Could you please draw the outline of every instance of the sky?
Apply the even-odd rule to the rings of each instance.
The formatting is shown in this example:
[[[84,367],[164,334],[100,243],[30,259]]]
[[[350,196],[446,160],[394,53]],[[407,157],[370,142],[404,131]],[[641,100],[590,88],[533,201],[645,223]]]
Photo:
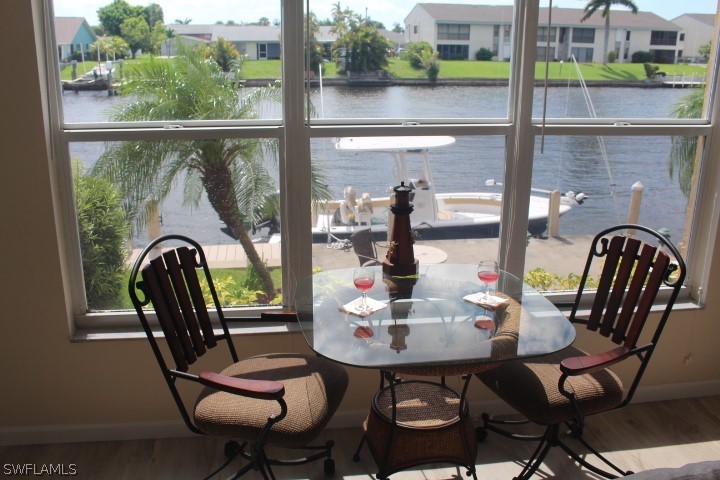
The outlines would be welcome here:
[[[266,17],[272,21],[280,18],[280,1],[255,0],[127,0],[132,5],[146,5],[156,3],[162,6],[166,23],[172,23],[177,19],[181,20],[190,19],[192,24],[213,24],[219,21],[233,20],[237,23],[255,22],[262,17]],[[330,18],[332,6],[339,1],[343,9],[348,8],[357,13],[381,22],[390,30],[396,22],[403,26],[403,20],[418,1],[412,0],[371,1],[367,0],[310,0],[310,9],[320,19]],[[634,0],[641,11],[649,11],[669,20],[686,13],[716,13],[718,0]],[[109,4],[112,0],[54,0],[55,16],[75,16],[84,17],[92,25],[98,25],[97,14],[98,8]],[[440,1],[424,0],[434,3],[505,5],[512,4],[512,0],[477,1],[463,0],[446,0]],[[553,6],[568,8],[583,8],[588,0],[553,0]],[[550,0],[540,0],[540,7],[547,7]]]

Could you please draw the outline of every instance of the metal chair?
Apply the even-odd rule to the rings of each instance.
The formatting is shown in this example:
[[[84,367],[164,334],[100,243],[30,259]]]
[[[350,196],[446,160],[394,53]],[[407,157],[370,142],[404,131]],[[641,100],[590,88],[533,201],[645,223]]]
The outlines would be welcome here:
[[[529,479],[543,462],[551,447],[558,446],[582,466],[606,478],[615,478],[628,474],[599,453],[582,438],[586,417],[620,408],[630,403],[650,360],[683,283],[686,273],[685,263],[676,248],[661,234],[640,225],[620,225],[600,232],[593,240],[569,319],[606,338],[609,350],[599,353],[587,353],[573,346],[554,354],[516,362],[503,363],[493,369],[475,374],[486,386],[529,421],[546,427],[542,435],[521,435],[497,426],[527,422],[495,420],[483,413],[483,425],[478,431],[478,440],[484,440],[488,430],[521,440],[539,441],[537,448],[516,479]],[[612,470],[604,470],[590,463],[585,454],[576,452],[566,440],[568,433]],[[631,382],[626,392],[620,379],[609,367],[619,363],[628,364],[633,363]],[[641,336],[651,309],[659,313],[660,317],[652,333]],[[596,284],[590,273],[594,262],[602,262],[601,274]]]
[[[369,228],[356,230],[350,237],[353,249],[358,258],[360,266],[368,266],[381,265],[382,261],[378,259],[377,249],[372,232]]]
[[[271,466],[278,465],[300,465],[323,458],[325,474],[334,474],[335,464],[331,456],[332,441],[316,446],[308,446],[325,427],[341,402],[348,384],[347,374],[343,367],[316,356],[293,353],[272,353],[239,359],[228,328],[228,321],[220,304],[202,247],[194,241],[181,235],[166,235],[151,242],[138,257],[130,275],[129,292],[139,318],[168,386],[186,425],[193,433],[219,436],[236,440],[226,445],[226,455],[239,454],[249,461],[232,478],[237,478],[251,470],[260,471],[264,479],[275,478]],[[191,372],[191,366],[202,356],[222,344],[226,346],[231,364],[218,373],[205,371]],[[205,387],[199,394],[192,413],[187,408],[176,386],[179,380],[187,380]],[[285,460],[269,458],[266,454],[266,445],[288,448],[304,448],[316,452],[304,457]],[[216,311],[217,321],[210,319],[211,312],[207,303]],[[269,318],[264,315],[255,319],[238,319],[238,321],[256,321]],[[157,317],[157,324],[148,309],[151,303]],[[160,341],[164,336],[168,349],[161,349]],[[160,244],[174,245],[161,251]]]

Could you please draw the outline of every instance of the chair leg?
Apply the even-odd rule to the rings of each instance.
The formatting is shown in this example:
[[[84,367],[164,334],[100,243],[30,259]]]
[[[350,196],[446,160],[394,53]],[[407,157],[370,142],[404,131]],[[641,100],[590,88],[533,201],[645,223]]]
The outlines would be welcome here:
[[[558,445],[575,461],[582,466],[605,478],[612,479],[618,478],[618,476],[624,476],[632,474],[632,471],[623,471],[589,444],[588,442],[581,437],[574,437],[592,454],[614,470],[618,474],[603,470],[590,463],[569,447],[569,445],[561,440],[558,441]]]
[[[366,441],[366,436],[364,433],[361,438],[360,442],[353,456],[353,461],[358,462],[360,461],[360,452]]]
[[[558,441],[558,425],[551,425],[546,430],[535,450],[519,475],[512,480],[527,480],[531,478],[543,462],[550,450]]]

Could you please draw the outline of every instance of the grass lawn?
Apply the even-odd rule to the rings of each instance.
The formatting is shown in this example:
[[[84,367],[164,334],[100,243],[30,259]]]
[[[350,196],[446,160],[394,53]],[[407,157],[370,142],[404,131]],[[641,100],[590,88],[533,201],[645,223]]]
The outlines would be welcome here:
[[[476,61],[455,61],[445,60],[440,62],[440,78],[476,78],[503,79],[509,77],[510,62]],[[642,64],[618,63],[605,66],[595,63],[579,64],[584,80],[601,81],[645,80],[645,72]],[[280,60],[250,60],[245,62],[243,77],[248,78],[277,79],[281,77],[281,67]],[[393,78],[426,78],[424,71],[411,69],[407,61],[396,58],[389,58],[389,71]],[[659,70],[669,75],[703,76],[707,73],[706,66],[679,64],[677,65],[659,65]],[[549,79],[569,79],[573,80],[578,78],[574,65],[570,63],[551,62],[549,66]],[[127,74],[136,65],[154,60],[148,55],[141,55],[136,59],[124,60],[123,73]],[[333,62],[324,62],[323,67],[323,78],[340,78],[336,66]],[[82,63],[78,63],[77,76],[83,76],[85,71],[89,72],[98,63],[87,61],[83,69]],[[546,66],[544,62],[537,62],[535,73],[536,80],[544,78]],[[71,80],[71,68],[68,64],[62,69],[61,76],[63,80]]]

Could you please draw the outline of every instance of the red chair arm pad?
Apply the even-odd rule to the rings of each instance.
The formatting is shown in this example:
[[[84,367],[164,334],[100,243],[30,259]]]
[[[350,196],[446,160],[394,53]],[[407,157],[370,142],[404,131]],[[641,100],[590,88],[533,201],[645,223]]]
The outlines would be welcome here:
[[[632,355],[631,351],[626,347],[622,346],[613,350],[602,353],[567,358],[561,361],[561,371],[570,376],[586,374],[602,369],[619,362]]]
[[[238,395],[261,399],[272,400],[276,400],[284,397],[284,387],[282,383],[274,381],[256,380],[231,377],[211,372],[204,371],[200,373],[199,377],[200,383],[206,386],[230,393]]]

